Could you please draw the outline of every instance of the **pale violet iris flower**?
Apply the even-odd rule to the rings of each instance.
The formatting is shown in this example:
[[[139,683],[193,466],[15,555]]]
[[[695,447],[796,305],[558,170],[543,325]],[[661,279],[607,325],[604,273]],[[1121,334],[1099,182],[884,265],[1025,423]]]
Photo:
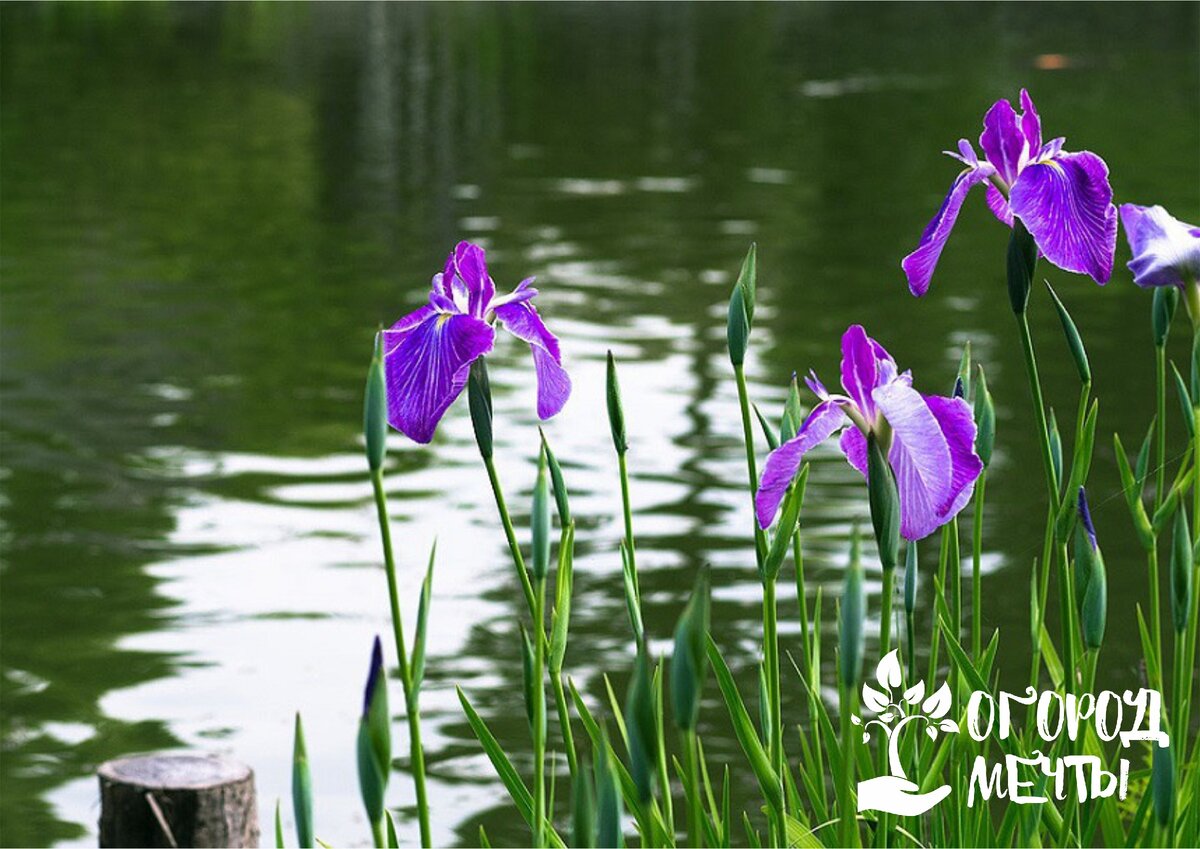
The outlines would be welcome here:
[[[959,140],[958,153],[945,152],[965,165],[953,183],[940,208],[923,233],[917,248],[901,263],[913,295],[925,295],[938,260],[967,194],[976,184],[987,183],[986,204],[999,220],[1011,227],[1015,216],[1025,226],[1045,259],[1068,272],[1087,274],[1102,286],[1111,276],[1117,228],[1117,212],[1113,204],[1107,165],[1098,155],[1087,151],[1072,153],[1063,150],[1063,137],[1043,143],[1040,118],[1027,91],[1020,92],[1021,113],[1017,113],[1007,99],[998,100],[985,115],[979,143],[985,156],[981,160],[968,140]]]
[[[910,372],[900,373],[894,360],[880,344],[869,337],[861,326],[853,325],[842,336],[841,382],[846,394],[830,394],[813,373],[806,381],[819,400],[794,437],[769,454],[756,497],[757,520],[764,529],[770,525],[807,452],[840,431],[839,448],[853,467],[867,476],[868,433],[873,433],[887,447],[887,457],[895,475],[900,501],[902,535],[909,540],[922,539],[954,517],[968,502],[983,466],[974,449],[976,428],[970,407],[961,397],[925,396],[913,389]]]
[[[1161,206],[1144,207],[1133,204],[1123,204],[1120,208],[1120,216],[1133,257],[1128,264],[1137,285],[1144,287],[1177,286],[1184,287],[1196,284],[1200,279],[1200,228],[1175,219]]]

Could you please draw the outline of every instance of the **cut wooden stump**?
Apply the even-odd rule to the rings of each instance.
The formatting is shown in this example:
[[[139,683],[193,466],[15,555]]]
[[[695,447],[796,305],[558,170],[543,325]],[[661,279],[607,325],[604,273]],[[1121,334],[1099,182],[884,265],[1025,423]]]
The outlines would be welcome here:
[[[104,847],[258,847],[259,833],[253,772],[247,765],[219,756],[182,753],[151,753],[112,760],[102,764],[98,771],[101,797],[99,846]]]

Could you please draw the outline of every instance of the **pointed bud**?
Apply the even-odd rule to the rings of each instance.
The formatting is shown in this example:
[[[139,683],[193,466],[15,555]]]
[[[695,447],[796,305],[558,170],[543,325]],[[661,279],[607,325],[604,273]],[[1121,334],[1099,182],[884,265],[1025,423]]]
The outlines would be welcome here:
[[[1193,548],[1185,508],[1180,508],[1177,513],[1174,525],[1171,559],[1171,598],[1174,626],[1177,634],[1182,634],[1187,627],[1192,605],[1194,563],[1193,558]]]
[[[839,637],[839,679],[845,694],[855,691],[861,680],[861,671],[864,649],[864,628],[866,605],[863,571],[861,562],[859,533],[857,526],[853,529],[850,559],[844,582],[840,610]]]
[[[314,846],[313,829],[313,808],[311,775],[300,713],[295,716],[292,785],[293,804],[298,846],[302,849],[310,849]]]
[[[482,457],[486,460],[493,456],[493,411],[492,398],[485,358],[479,357],[471,364],[468,379],[468,400],[471,419],[478,447]]]
[[[1153,336],[1156,347],[1163,347],[1166,343],[1169,334],[1169,330],[1180,299],[1180,291],[1178,287],[1172,286],[1160,286],[1154,288],[1152,306],[1152,324]]]
[[[607,406],[610,428],[615,449],[618,454],[624,454],[628,449],[623,408],[614,357],[610,349],[607,354],[606,388]]]
[[[533,492],[530,523],[532,540],[530,568],[535,581],[541,581],[545,579],[548,572],[550,553],[551,522],[549,484],[547,470],[547,459],[544,447],[539,453],[537,476]]]
[[[641,642],[629,684],[625,707],[625,718],[630,758],[630,772],[641,801],[646,803],[651,799],[657,743],[657,725],[655,718],[649,659],[645,643]]]
[[[568,493],[559,463],[549,444],[544,432],[539,427],[539,432],[550,475],[557,510],[561,526],[565,527],[571,524],[571,517]]]
[[[987,386],[983,366],[978,368],[978,384],[976,389],[974,415],[977,428],[975,447],[976,453],[986,468],[990,463],[994,446],[995,434],[995,412],[994,403]]]
[[[1175,818],[1175,771],[1172,747],[1169,743],[1167,746],[1153,746],[1151,774],[1151,791],[1153,799],[1155,817],[1160,828],[1165,829],[1173,829]]]
[[[756,245],[751,244],[742,266],[730,299],[727,323],[727,342],[731,363],[736,367],[740,367],[744,362],[753,320],[756,294]]]
[[[622,827],[623,811],[622,797],[618,785],[614,767],[610,760],[611,751],[607,736],[603,735],[601,746],[597,747],[594,766],[595,777],[597,819],[597,829],[596,846],[621,848],[625,846]]]
[[[1013,312],[1018,315],[1023,315],[1026,311],[1038,256],[1038,251],[1035,241],[1019,218],[1014,219],[1007,255],[1007,278],[1010,301]]]
[[[374,472],[382,468],[386,453],[387,415],[387,393],[381,351],[382,333],[376,335],[374,354],[368,369],[368,374],[364,394],[364,437],[366,454],[370,470]]]
[[[894,473],[874,433],[868,434],[868,482],[870,511],[881,564],[885,570],[892,570],[898,565],[900,542],[900,502]]]
[[[1098,650],[1102,644],[1106,627],[1107,611],[1107,589],[1106,572],[1088,507],[1085,491],[1081,486],[1078,497],[1079,523],[1077,527],[1076,556],[1076,591],[1081,594],[1080,610],[1083,644],[1087,649]],[[1080,565],[1079,557],[1084,558],[1084,566]]]
[[[357,749],[358,772],[361,794],[370,823],[381,823],[384,815],[384,797],[391,767],[391,739],[387,692],[380,639],[375,637],[370,667],[364,693],[363,710],[359,725]]]
[[[969,401],[973,397],[972,392],[971,378],[972,366],[970,340],[965,343],[961,357],[956,382],[956,392],[960,393],[955,397],[962,397]]]
[[[1075,324],[1064,305],[1050,284],[1048,280],[1043,280],[1055,307],[1071,354],[1082,383],[1090,385],[1091,379],[1090,365],[1082,339]]]
[[[1055,481],[1061,484],[1062,480],[1063,459],[1062,442],[1054,408],[1050,407],[1049,413],[1048,430],[1050,449]]]
[[[684,731],[696,729],[702,693],[708,669],[706,645],[710,619],[710,609],[708,567],[704,565],[699,572],[690,598],[676,626],[674,652],[671,664],[671,692],[674,718],[677,726]]]

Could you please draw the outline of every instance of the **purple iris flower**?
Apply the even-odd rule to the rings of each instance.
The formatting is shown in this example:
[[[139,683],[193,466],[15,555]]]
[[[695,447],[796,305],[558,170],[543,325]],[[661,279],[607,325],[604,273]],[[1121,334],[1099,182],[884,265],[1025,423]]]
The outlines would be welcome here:
[[[1070,153],[1063,150],[1064,137],[1042,143],[1040,119],[1027,90],[1020,90],[1022,113],[1018,114],[1007,99],[998,100],[985,115],[979,142],[986,158],[980,160],[969,140],[959,140],[959,153],[944,152],[967,166],[956,178],[940,208],[922,234],[918,247],[901,262],[913,295],[925,295],[939,257],[968,192],[974,185],[987,181],[987,206],[999,220],[1011,227],[1015,217],[1022,222],[1047,260],[1066,271],[1088,274],[1101,286],[1111,277],[1118,215],[1113,205],[1107,165],[1098,155],[1087,151]]]
[[[808,416],[795,436],[768,456],[756,498],[757,519],[762,527],[770,526],[789,485],[799,469],[806,452],[841,430],[840,449],[852,466],[866,477],[868,468],[868,432],[888,447],[888,459],[896,478],[900,502],[902,535],[911,541],[923,538],[954,517],[968,502],[983,466],[974,449],[976,428],[969,405],[963,398],[922,395],[912,388],[911,372],[900,373],[894,360],[880,344],[869,337],[861,326],[853,325],[842,336],[841,381],[846,394],[830,394],[812,372],[805,382],[821,401]]]
[[[1134,282],[1141,287],[1183,286],[1200,281],[1200,229],[1175,219],[1161,206],[1146,207],[1124,203],[1120,208],[1120,215],[1133,256],[1128,266],[1134,275]]]
[[[405,316],[383,332],[384,363],[387,387],[389,424],[418,443],[429,443],[442,416],[464,388],[472,362],[493,349],[496,322],[531,347],[537,381],[537,414],[545,420],[560,412],[571,392],[571,380],[562,366],[558,340],[546,327],[531,300],[539,293],[531,286],[533,278],[524,279],[512,293],[497,297],[493,281],[488,272],[483,248],[463,240],[448,257],[442,272],[434,275],[428,304]]]

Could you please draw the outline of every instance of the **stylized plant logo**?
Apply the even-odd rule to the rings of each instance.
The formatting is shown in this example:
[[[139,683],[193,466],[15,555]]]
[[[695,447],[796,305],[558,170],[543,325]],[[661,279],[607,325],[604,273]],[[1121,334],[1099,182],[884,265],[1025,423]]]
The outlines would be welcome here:
[[[908,816],[924,813],[948,795],[951,787],[943,786],[924,794],[918,793],[919,787],[908,779],[901,761],[899,747],[902,729],[919,719],[926,722],[926,735],[935,740],[940,732],[957,733],[960,729],[954,720],[946,718],[951,706],[951,692],[946,683],[926,699],[924,680],[902,691],[903,678],[897,650],[892,650],[877,664],[876,677],[881,689],[876,689],[867,683],[863,683],[862,696],[864,706],[878,716],[864,723],[858,716],[850,720],[863,728],[863,743],[869,742],[871,726],[878,726],[887,739],[889,774],[859,783],[859,810],[876,810]]]

